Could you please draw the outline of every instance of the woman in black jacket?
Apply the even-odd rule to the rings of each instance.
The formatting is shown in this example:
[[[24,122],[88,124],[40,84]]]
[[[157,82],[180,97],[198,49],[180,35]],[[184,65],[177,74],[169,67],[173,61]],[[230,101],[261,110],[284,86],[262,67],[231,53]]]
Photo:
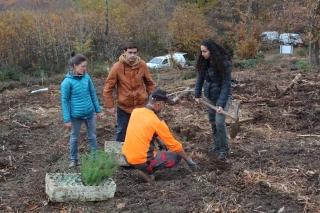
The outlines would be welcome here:
[[[219,159],[225,159],[229,152],[228,143],[228,135],[225,122],[226,116],[220,113],[223,111],[228,111],[231,103],[231,96],[232,92],[231,87],[231,71],[232,73],[231,59],[230,55],[219,45],[209,38],[201,43],[201,50],[197,59],[196,65],[197,77],[195,87],[195,102],[200,103],[202,92],[202,86],[204,89],[204,96],[206,97],[206,101],[212,105],[216,106],[219,109],[216,111],[208,107],[207,108],[209,116],[209,120],[211,124],[214,144],[213,148],[208,151],[211,155],[216,152],[220,152]]]

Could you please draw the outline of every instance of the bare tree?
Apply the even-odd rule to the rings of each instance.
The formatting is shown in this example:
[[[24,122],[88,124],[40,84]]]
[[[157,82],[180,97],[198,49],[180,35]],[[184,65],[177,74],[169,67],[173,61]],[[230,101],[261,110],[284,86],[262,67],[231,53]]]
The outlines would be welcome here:
[[[108,4],[109,0],[106,0],[106,23],[105,27],[106,25],[105,37],[105,41],[106,55],[107,61],[110,62],[110,54],[111,50],[110,49],[109,38],[108,23]]]

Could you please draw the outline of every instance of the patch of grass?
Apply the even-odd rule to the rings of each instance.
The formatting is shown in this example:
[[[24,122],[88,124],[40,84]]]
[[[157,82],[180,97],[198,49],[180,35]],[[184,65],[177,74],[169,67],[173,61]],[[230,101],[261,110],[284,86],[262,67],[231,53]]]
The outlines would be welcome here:
[[[255,68],[258,64],[262,62],[265,57],[265,55],[263,51],[259,51],[253,58],[245,60],[234,61],[233,63],[233,67],[235,68],[242,69],[246,69]]]
[[[302,70],[307,68],[308,66],[309,68],[309,62],[304,60],[299,60],[297,63],[297,67]]]
[[[307,56],[307,50],[304,48],[300,48],[296,50],[295,55],[300,56],[302,57]]]
[[[96,186],[100,184],[103,180],[110,177],[117,169],[117,165],[116,156],[101,150],[96,151],[98,152],[92,152],[88,155],[83,154],[82,156],[81,154],[81,161],[82,165],[81,168],[82,180],[85,186]]]
[[[183,80],[192,79],[190,78],[195,78],[196,77],[196,73],[194,69],[192,69],[188,70],[188,71],[183,73],[183,74],[180,75],[180,79]]]
[[[187,61],[189,65],[195,65],[196,64],[196,60],[189,60]]]
[[[233,63],[233,67],[239,69],[246,69],[255,68],[261,61],[262,63],[262,59],[260,58],[255,58],[253,59],[244,60],[238,61],[234,61]]]

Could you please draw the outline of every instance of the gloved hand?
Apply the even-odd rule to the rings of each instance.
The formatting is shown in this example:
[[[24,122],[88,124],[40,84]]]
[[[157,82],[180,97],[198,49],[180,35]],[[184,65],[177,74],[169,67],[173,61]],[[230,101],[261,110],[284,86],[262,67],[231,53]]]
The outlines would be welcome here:
[[[187,163],[190,169],[194,172],[199,170],[200,168],[192,159],[188,159],[190,160],[187,160]]]

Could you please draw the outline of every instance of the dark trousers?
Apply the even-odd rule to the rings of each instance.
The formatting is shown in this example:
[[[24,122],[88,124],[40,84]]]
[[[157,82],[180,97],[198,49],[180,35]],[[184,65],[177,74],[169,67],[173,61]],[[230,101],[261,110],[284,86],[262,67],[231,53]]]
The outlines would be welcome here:
[[[161,151],[156,153],[158,154],[151,160],[147,163],[145,163],[138,165],[131,165],[133,166],[137,169],[145,171],[150,174],[153,174],[155,171],[160,170],[167,168],[171,168],[176,165],[181,161],[181,157],[175,153],[170,151],[165,151],[163,152]]]
[[[128,124],[131,114],[126,112],[118,107],[117,110],[117,125],[116,138],[115,140],[119,142],[124,142],[126,134],[126,132]]]

